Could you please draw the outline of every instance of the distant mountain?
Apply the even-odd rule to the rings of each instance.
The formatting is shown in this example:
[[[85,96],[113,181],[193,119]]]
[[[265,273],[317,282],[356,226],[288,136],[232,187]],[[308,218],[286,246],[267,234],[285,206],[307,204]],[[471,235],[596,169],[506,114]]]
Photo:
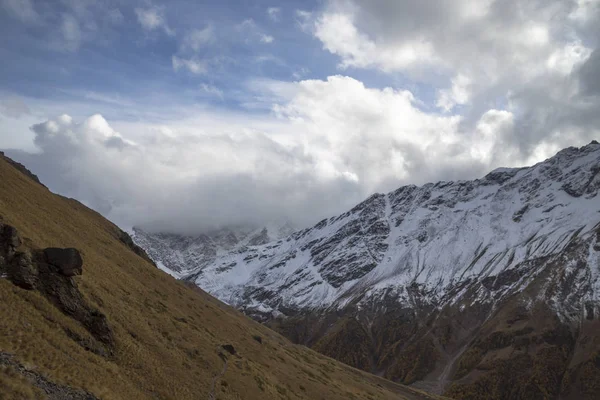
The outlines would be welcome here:
[[[535,399],[540,398],[595,399],[600,390],[600,281],[600,144],[594,142],[582,148],[568,148],[547,160],[529,168],[497,169],[479,180],[431,183],[420,187],[407,185],[387,194],[376,194],[342,215],[323,220],[315,226],[265,244],[239,246],[207,255],[198,252],[198,264],[191,259],[179,267],[186,279],[233,306],[279,330],[289,338],[349,364],[403,382],[462,399]],[[138,243],[151,254],[158,248],[163,259],[177,253],[167,245]]]
[[[195,270],[203,268],[214,263],[217,258],[231,251],[242,251],[250,246],[259,246],[289,235],[294,231],[290,223],[278,225],[271,225],[260,228],[246,227],[224,228],[193,236],[164,233],[149,233],[135,226],[132,231],[132,237],[137,244],[146,249],[151,257],[162,269],[176,277],[184,276]]]
[[[126,399],[213,399],[217,400],[312,399],[342,400],[353,399],[419,400],[436,398],[357,370],[301,346],[295,345],[271,330],[253,321],[192,285],[174,279],[157,269],[128,235],[103,217],[75,200],[56,195],[40,184],[36,177],[20,165],[0,154],[0,398],[10,400],[34,399],[71,400]]]

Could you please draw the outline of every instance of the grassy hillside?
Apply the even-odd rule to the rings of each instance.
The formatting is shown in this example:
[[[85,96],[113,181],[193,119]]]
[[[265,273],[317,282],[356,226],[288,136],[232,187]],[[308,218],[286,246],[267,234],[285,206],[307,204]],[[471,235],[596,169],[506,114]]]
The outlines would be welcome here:
[[[102,217],[79,203],[53,194],[0,156],[0,223],[16,228],[22,241],[18,251],[34,251],[50,247],[72,247],[79,250],[83,258],[83,275],[72,278],[87,304],[105,315],[112,334],[110,351],[94,351],[96,339],[80,322],[64,313],[38,290],[28,290],[15,286],[4,274],[0,281],[0,399],[44,398],[41,381],[60,387],[83,389],[82,395],[107,399],[426,399],[430,397],[346,366],[301,346],[296,346],[272,331],[254,322],[198,290],[175,280],[159,270],[123,243],[118,228]]]

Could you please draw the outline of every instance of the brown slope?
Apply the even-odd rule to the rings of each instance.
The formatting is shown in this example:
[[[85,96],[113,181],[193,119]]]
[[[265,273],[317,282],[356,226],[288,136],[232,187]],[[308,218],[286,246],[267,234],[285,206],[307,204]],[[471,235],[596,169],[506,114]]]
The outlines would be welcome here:
[[[217,301],[203,292],[188,287],[157,269],[123,242],[117,227],[78,202],[55,195],[10,165],[0,156],[0,223],[16,229],[22,242],[16,251],[31,254],[31,265],[40,270],[38,282],[51,276],[62,285],[59,289],[43,281],[30,291],[17,286],[7,278],[6,265],[0,266],[0,389],[0,398],[72,398],[135,399],[424,399],[432,397],[348,367],[301,346],[293,345],[284,338]],[[42,248],[77,248],[83,257],[83,275],[74,277],[57,277],[43,256]],[[110,330],[109,335],[97,335],[94,324],[89,323],[88,315],[103,315]],[[70,308],[73,293],[80,293],[74,313]]]

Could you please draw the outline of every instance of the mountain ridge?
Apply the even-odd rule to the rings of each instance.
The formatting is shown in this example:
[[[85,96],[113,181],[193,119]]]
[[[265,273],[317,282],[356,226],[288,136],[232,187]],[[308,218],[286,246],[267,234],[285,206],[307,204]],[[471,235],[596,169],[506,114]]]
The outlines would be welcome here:
[[[337,359],[397,381],[412,384],[460,398],[486,398],[481,383],[492,378],[497,398],[516,398],[518,392],[536,398],[545,391],[560,398],[590,398],[590,391],[572,388],[582,383],[580,371],[588,358],[578,355],[581,333],[598,320],[600,228],[600,145],[595,141],[581,148],[570,147],[531,167],[496,169],[478,180],[408,185],[386,194],[375,194],[349,211],[283,238],[260,246],[250,246],[221,254],[213,263],[197,269],[184,277],[226,302],[274,328],[297,343],[303,343]],[[550,373],[541,365],[541,377],[528,370],[537,363],[547,362],[547,348],[570,357],[557,357],[553,365],[559,365],[553,379],[563,382],[548,389],[534,383]],[[524,379],[518,377],[506,368],[515,361]],[[513,386],[516,392],[505,392],[501,385]],[[509,349],[521,359],[505,354]],[[570,365],[572,360],[582,361],[577,365]]]
[[[502,251],[493,251],[492,239],[471,241],[469,251],[472,256],[468,261],[461,260],[471,272],[477,267],[488,275],[497,272],[492,267],[499,266],[502,259],[511,266],[526,257],[547,254],[550,248],[564,246],[575,229],[558,235],[555,229],[571,225],[583,224],[583,230],[590,230],[594,224],[583,223],[595,218],[600,221],[596,211],[585,207],[590,202],[578,200],[586,194],[595,197],[599,184],[598,170],[580,170],[577,165],[571,166],[575,176],[561,175],[555,162],[571,160],[574,149],[565,149],[554,157],[530,168],[496,171],[479,180],[431,183],[418,187],[413,185],[405,186],[387,194],[375,194],[346,213],[322,221],[314,226],[295,233],[286,239],[287,245],[282,240],[244,249],[242,260],[235,256],[241,252],[225,253],[208,267],[189,272],[187,279],[199,275],[198,283],[211,291],[210,280],[218,279],[230,269],[237,274],[235,267],[228,267],[234,262],[256,271],[256,275],[260,275],[260,269],[266,267],[276,270],[282,262],[306,267],[307,261],[282,260],[279,254],[301,258],[308,257],[319,271],[306,271],[318,285],[329,286],[315,296],[314,302],[318,304],[340,302],[354,290],[358,290],[368,274],[374,289],[385,287],[381,282],[393,275],[403,257],[412,257],[412,248],[420,252],[421,258],[409,272],[416,283],[430,282],[434,278],[446,284],[445,275],[450,269],[451,279],[459,280],[470,271],[454,269],[445,265],[436,269],[423,269],[424,257],[432,252],[428,247],[447,248],[451,239],[432,237],[436,235],[455,235],[464,238],[469,230],[477,230],[477,235],[500,236],[505,234],[504,247],[511,249],[533,240],[539,245],[528,253],[526,248],[518,248],[525,254],[506,254],[492,263],[491,259]],[[563,221],[575,213],[555,213],[568,203],[560,200],[570,200],[573,207],[578,209],[577,221]],[[540,188],[539,171],[561,181],[551,181],[554,187]],[[498,221],[491,219],[481,222],[485,212],[501,212],[511,216]],[[443,229],[443,225],[456,226],[460,223],[467,225],[457,234]],[[245,289],[256,281],[264,288],[266,282],[259,277],[244,283]],[[592,144],[582,149],[595,149],[590,156],[595,160],[600,147]],[[586,186],[576,186],[588,172],[591,176]],[[558,198],[557,184],[571,198]],[[492,195],[500,200],[488,205],[477,204],[488,201]],[[446,213],[459,214],[457,219],[437,211],[443,207]],[[506,225],[498,228],[499,232],[486,232],[493,225]],[[534,225],[516,233],[509,230],[517,230],[527,223]],[[397,251],[399,246],[407,247],[407,242],[410,247],[403,253]],[[539,221],[521,221],[526,215]],[[543,227],[540,222],[553,224],[551,229]],[[297,291],[290,298],[299,303]],[[383,263],[388,266],[371,273]],[[489,271],[483,271],[486,261],[489,265]],[[517,177],[517,182],[506,188]],[[293,283],[288,280],[282,287]],[[451,258],[456,259],[459,255],[453,254]],[[214,271],[214,276],[205,276]]]

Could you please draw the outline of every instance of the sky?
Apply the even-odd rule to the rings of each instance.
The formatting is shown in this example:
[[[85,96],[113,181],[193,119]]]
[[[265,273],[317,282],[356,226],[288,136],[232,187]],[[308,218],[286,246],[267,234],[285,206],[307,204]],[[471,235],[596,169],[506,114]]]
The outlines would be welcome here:
[[[569,146],[582,146],[600,137],[600,0],[289,0],[284,2],[236,0],[0,0],[0,150],[31,168],[51,190],[79,200],[125,228],[139,226],[149,230],[191,234],[225,226],[290,222],[300,228],[349,209],[375,192],[386,192],[407,184],[477,178],[498,167],[514,167],[534,164]]]

